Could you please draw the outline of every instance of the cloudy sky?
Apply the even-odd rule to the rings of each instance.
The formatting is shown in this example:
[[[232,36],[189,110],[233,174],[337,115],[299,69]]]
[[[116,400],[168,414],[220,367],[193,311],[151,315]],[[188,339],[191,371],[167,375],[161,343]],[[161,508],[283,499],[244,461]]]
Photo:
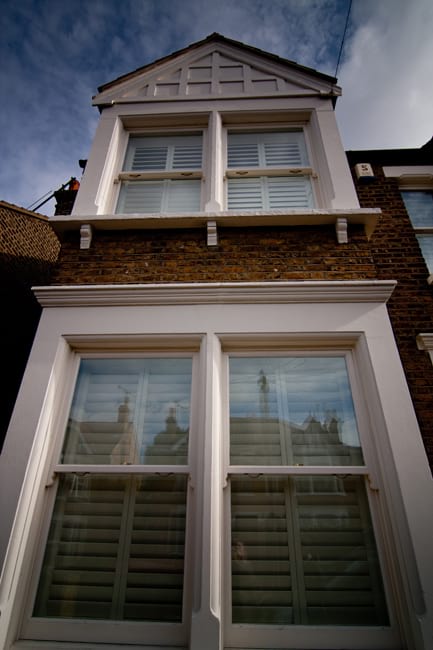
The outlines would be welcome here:
[[[1,136],[0,199],[25,207],[32,205],[41,197],[52,192],[73,176],[80,178],[79,159],[87,159],[99,112],[91,106],[91,99],[100,85],[203,38],[216,31],[228,37],[276,54],[330,75],[335,75],[350,0],[70,0],[3,0],[0,18],[0,130]],[[420,147],[433,136],[433,0],[353,0],[337,77],[344,93],[337,103],[337,116],[345,149]],[[54,204],[53,199],[39,211],[53,215]]]

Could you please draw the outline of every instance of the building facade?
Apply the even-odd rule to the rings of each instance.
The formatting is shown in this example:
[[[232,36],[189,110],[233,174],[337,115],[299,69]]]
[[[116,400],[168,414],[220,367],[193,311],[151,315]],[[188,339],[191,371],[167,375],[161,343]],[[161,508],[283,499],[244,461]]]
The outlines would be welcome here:
[[[94,100],[102,115],[72,212],[49,219],[62,245],[50,283],[32,289],[43,310],[1,458],[4,565],[0,592],[1,642],[3,648],[180,648],[215,650],[234,648],[428,650],[433,643],[433,569],[431,565],[432,459],[433,299],[429,276],[429,202],[433,167],[421,152],[410,172],[366,152],[343,152],[333,109],[340,91],[335,79],[215,34],[100,88]],[[421,220],[407,216],[421,205]]]

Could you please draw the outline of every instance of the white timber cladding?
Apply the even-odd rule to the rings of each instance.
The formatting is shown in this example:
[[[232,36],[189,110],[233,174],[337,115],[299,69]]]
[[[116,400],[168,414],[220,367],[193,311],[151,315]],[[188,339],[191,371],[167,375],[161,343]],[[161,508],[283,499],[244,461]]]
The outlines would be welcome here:
[[[0,494],[6,505],[2,531],[4,546],[17,508],[0,587],[1,632],[0,645],[5,649],[25,647],[49,647],[49,638],[66,650],[74,640],[89,649],[95,643],[120,646],[128,642],[138,647],[188,647],[192,650],[251,647],[252,640],[261,647],[334,649],[338,647],[429,650],[433,626],[430,512],[433,507],[432,481],[385,305],[395,283],[387,282],[204,284],[169,286],[50,287],[35,289],[44,311],[0,460]],[[30,616],[44,543],[59,477],[75,476],[67,497],[74,500],[85,485],[87,497],[103,496],[107,479],[120,487],[132,474],[148,477],[161,496],[171,483],[188,476],[185,554],[186,570],[182,622],[125,624]],[[256,606],[253,595],[248,611],[239,607],[239,588],[247,589],[235,563],[231,579],[230,508],[235,508],[243,521],[247,488],[252,509],[275,508],[285,493],[293,509],[325,509],[325,503],[344,512],[344,498],[354,499],[361,487],[368,501],[374,527],[389,620],[379,625],[320,625],[248,622]],[[86,456],[76,457],[72,442],[58,461],[80,359],[96,370],[101,360],[113,365],[111,382],[124,410],[135,410],[138,428],[147,402],[157,414],[158,392],[146,397],[165,372],[170,392],[175,390],[175,369],[193,359],[189,460],[183,444],[176,447],[180,462],[173,466],[171,456],[160,465],[136,465],[134,453],[127,465],[82,463]],[[327,400],[342,402],[346,432],[337,445],[328,426],[334,465],[317,465],[300,446],[295,434],[291,452],[300,462],[267,463],[262,452],[244,465],[238,460],[239,445],[254,445],[257,419],[241,393],[229,389],[229,371],[235,384],[248,378],[246,395],[253,399],[257,389],[256,372],[261,369],[270,382],[269,392],[262,376],[262,405],[273,437],[274,416],[296,422],[295,403],[280,398],[291,394],[290,384],[304,382],[326,370],[330,378]],[[280,608],[280,595],[269,590],[270,580],[262,573],[260,589]],[[100,380],[93,389],[83,393],[87,411],[92,414]],[[294,537],[288,546],[296,556],[310,533],[302,527],[303,542]],[[346,521],[346,544],[354,543],[356,520]],[[253,429],[243,438],[244,404]],[[165,450],[163,438],[152,449],[153,458]],[[85,435],[96,435],[99,424],[86,425]],[[296,599],[305,589],[298,572]],[[277,535],[260,525],[255,535]],[[273,506],[261,498],[264,482]],[[229,446],[228,413],[229,403],[233,410]],[[224,606],[234,598],[233,619]],[[275,552],[282,552],[280,532],[274,546]],[[364,497],[358,496],[359,512],[365,512]],[[139,502],[143,504],[145,483],[140,483]],[[358,435],[350,425],[355,412]],[[362,444],[362,458],[356,445],[357,434]],[[184,440],[185,424],[181,424],[179,441]],[[165,359],[177,359],[181,365],[166,364]],[[348,452],[354,460],[340,464]],[[353,402],[346,401],[348,383]],[[417,467],[417,482],[413,481],[413,467]],[[411,445],[407,445],[407,431],[411,431]],[[186,393],[175,398],[184,404]],[[27,464],[19,504],[18,496]],[[121,373],[130,367],[129,379]]]
[[[333,101],[340,91],[329,78],[287,62],[273,60],[242,47],[216,41],[206,43],[114,84],[97,95],[94,102],[102,108],[101,117],[73,211],[73,215],[95,215],[115,213],[121,183],[133,183],[123,166],[128,139],[142,136],[157,137],[201,132],[203,136],[203,164],[200,179],[200,209],[206,211],[224,210],[227,206],[226,173],[226,140],[228,131],[243,129],[259,132],[264,130],[284,132],[298,130],[304,133],[309,160],[308,165],[302,165],[305,180],[312,188],[310,195],[299,207],[330,209],[360,208],[357,198],[335,120]],[[303,181],[289,179],[290,169],[299,168],[300,164],[283,164],[284,186]],[[169,194],[175,179],[172,173],[169,181],[154,191]],[[177,213],[196,208],[179,201]],[[146,178],[136,178],[143,188]],[[175,211],[176,199],[168,211]],[[260,209],[269,210],[270,206],[262,205]],[[159,213],[168,209],[164,204]],[[117,211],[122,208],[122,196]]]

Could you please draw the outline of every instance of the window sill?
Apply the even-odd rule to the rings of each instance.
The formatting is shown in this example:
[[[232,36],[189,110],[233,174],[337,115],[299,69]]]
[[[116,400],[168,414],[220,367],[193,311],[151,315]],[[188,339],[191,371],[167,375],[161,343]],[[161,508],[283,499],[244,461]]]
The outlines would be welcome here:
[[[169,229],[197,228],[208,227],[210,223],[215,227],[249,227],[272,226],[312,226],[335,225],[339,243],[347,243],[347,225],[356,224],[364,225],[367,238],[371,238],[382,210],[375,208],[356,208],[347,210],[339,209],[329,210],[317,209],[257,210],[225,211],[169,214],[165,213],[145,214],[63,215],[58,215],[49,218],[49,222],[57,233],[74,230],[80,230],[83,226],[98,230]],[[87,249],[90,245],[80,246]],[[346,239],[344,239],[344,232],[346,228]]]

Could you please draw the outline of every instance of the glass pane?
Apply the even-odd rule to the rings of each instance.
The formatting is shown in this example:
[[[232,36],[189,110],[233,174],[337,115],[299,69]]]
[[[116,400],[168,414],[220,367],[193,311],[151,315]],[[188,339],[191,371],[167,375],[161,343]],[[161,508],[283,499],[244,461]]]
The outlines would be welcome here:
[[[230,451],[231,465],[361,465],[363,461],[348,376],[344,357],[231,357],[230,362]]]
[[[228,168],[281,167],[298,167],[308,165],[308,161],[303,131],[298,131],[276,132],[228,133],[227,162]]]
[[[365,490],[362,477],[306,476],[297,478],[279,477],[236,477],[231,478],[232,562],[232,622],[240,624],[311,625],[388,625],[388,617],[378,559]]]
[[[127,171],[167,171],[181,169],[200,169],[202,164],[202,135],[183,135],[177,136],[171,135],[152,137],[147,136],[139,137],[131,137],[129,141],[123,169]]]
[[[417,238],[424,258],[428,269],[430,273],[433,273],[433,233],[430,235],[418,235]]]
[[[48,617],[179,622],[182,618],[183,580],[187,477],[182,475],[133,477],[67,474],[61,476],[33,616]]]
[[[200,204],[201,180],[169,180],[167,183],[168,192],[165,203],[163,206],[164,211],[169,213],[184,212],[198,212],[200,209]]]
[[[187,463],[188,453],[192,358],[149,358],[145,359],[88,359],[82,360],[68,423],[61,462],[67,464],[153,464],[162,465]]]
[[[164,180],[149,181],[144,181],[122,182],[117,208],[115,212],[126,214],[145,214],[158,213],[162,211],[162,205],[167,186]]]
[[[403,191],[401,194],[413,226],[417,228],[428,227],[433,227],[433,193],[428,191]]]
[[[201,181],[197,179],[178,180],[166,179],[162,180],[127,181],[122,183],[116,212],[126,214],[148,214],[164,212],[172,213],[179,212],[196,212],[200,211],[201,187]]]

